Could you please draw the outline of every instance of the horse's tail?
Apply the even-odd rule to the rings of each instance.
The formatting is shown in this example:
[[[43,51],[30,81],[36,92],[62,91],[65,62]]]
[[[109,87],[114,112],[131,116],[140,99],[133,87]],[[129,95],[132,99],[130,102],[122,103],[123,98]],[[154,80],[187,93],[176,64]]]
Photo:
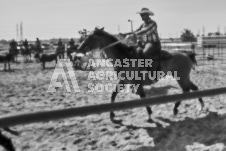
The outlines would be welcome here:
[[[190,59],[194,65],[197,65],[197,61],[195,57],[196,55],[196,53],[189,51],[180,51],[186,54]]]

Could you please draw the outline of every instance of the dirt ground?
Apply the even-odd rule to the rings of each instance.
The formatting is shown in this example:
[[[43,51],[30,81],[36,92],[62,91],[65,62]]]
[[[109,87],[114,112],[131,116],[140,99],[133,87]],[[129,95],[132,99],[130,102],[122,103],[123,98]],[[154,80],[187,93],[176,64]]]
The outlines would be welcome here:
[[[20,132],[21,136],[14,136],[8,133],[2,132],[12,139],[14,145],[17,151],[115,151],[226,151],[226,102],[225,95],[220,95],[204,98],[205,110],[200,111],[200,105],[197,99],[183,101],[179,109],[179,115],[173,116],[173,109],[174,103],[170,103],[152,106],[153,112],[153,117],[156,123],[147,123],[147,113],[145,108],[141,108],[129,109],[116,112],[116,119],[121,119],[123,122],[115,123],[111,123],[108,112],[98,115],[92,115],[84,117],[78,117],[61,120],[42,123],[35,123],[26,125],[11,127],[14,130]],[[36,63],[30,63],[26,64],[21,62],[17,64],[13,63],[11,67],[13,71],[3,72],[3,64],[0,65],[0,94],[1,98],[0,109],[0,115],[6,115],[12,113],[19,113],[69,108],[110,102],[111,92],[86,92],[89,90],[88,85],[91,81],[87,80],[89,71],[75,70],[75,74],[82,92],[78,93],[73,92],[71,93],[66,92],[65,88],[60,88],[54,93],[47,92],[54,69],[55,63],[47,63],[47,69],[43,70],[40,64]],[[217,65],[205,67],[199,66],[191,72],[191,80],[202,90],[214,88],[224,87],[226,83],[224,66]],[[175,80],[162,80],[152,86],[145,88],[147,96],[174,94],[182,92]],[[117,102],[140,98],[136,95],[131,93],[120,93],[116,99]],[[106,81],[94,81],[97,83],[103,83]],[[0,146],[0,151],[4,150]]]

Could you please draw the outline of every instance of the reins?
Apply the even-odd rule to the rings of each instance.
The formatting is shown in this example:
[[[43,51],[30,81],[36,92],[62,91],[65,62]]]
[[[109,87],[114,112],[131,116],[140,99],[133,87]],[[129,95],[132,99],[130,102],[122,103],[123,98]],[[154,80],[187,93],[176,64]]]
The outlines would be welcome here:
[[[102,54],[104,54],[104,50],[111,47],[116,45],[126,40],[127,39],[124,39],[120,40],[109,45],[105,47],[100,50]]]
[[[101,49],[103,50],[113,46],[124,41],[126,41],[126,38],[123,39],[118,41],[107,46]],[[134,33],[132,32],[133,33],[128,33],[128,35],[130,35]]]
[[[120,40],[109,45],[101,49],[104,50],[113,46],[126,40],[127,39],[122,39],[124,40]]]

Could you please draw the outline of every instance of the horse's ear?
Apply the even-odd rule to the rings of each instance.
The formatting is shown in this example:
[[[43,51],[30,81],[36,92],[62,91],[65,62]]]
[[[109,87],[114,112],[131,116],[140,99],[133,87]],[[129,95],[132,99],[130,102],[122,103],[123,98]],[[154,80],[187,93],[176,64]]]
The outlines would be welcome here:
[[[101,28],[95,27],[95,30],[102,30],[103,32],[104,28],[104,27]]]

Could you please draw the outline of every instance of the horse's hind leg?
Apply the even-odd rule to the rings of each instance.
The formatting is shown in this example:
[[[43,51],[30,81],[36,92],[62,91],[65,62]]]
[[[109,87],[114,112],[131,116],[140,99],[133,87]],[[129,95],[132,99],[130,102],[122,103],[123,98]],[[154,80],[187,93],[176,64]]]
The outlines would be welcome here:
[[[15,149],[12,143],[11,139],[10,139],[1,133],[1,130],[0,133],[0,145],[4,147],[7,151],[15,151]]]
[[[198,87],[192,82],[190,80],[190,86],[189,86],[191,90],[196,91],[198,91]],[[204,103],[202,98],[198,98],[199,101],[201,105],[201,111],[204,107]]]
[[[146,96],[146,94],[145,93],[142,85],[140,85],[137,91],[137,93],[140,97],[141,98],[145,98]],[[153,122],[153,120],[151,118],[152,111],[150,107],[148,106],[146,106],[146,109],[148,113],[148,118],[147,122]]]
[[[45,69],[45,62],[42,63],[43,69]]]
[[[119,92],[117,88],[118,85],[120,84],[124,84],[124,83],[121,79],[118,84],[117,83],[116,87],[111,96],[111,103],[114,103],[115,101],[115,99],[116,97]],[[110,113],[110,118],[113,122],[113,119],[115,116],[114,112],[112,110]]]
[[[183,92],[189,92],[190,90],[190,88],[188,84],[183,83],[179,80],[177,81],[180,86],[181,87]],[[180,106],[181,102],[182,101],[179,101],[175,103],[174,110],[174,115],[177,115],[178,113],[178,107]]]
[[[10,71],[11,70],[10,65],[10,60],[8,63],[8,70]]]
[[[6,62],[4,62],[4,71],[6,71]]]

